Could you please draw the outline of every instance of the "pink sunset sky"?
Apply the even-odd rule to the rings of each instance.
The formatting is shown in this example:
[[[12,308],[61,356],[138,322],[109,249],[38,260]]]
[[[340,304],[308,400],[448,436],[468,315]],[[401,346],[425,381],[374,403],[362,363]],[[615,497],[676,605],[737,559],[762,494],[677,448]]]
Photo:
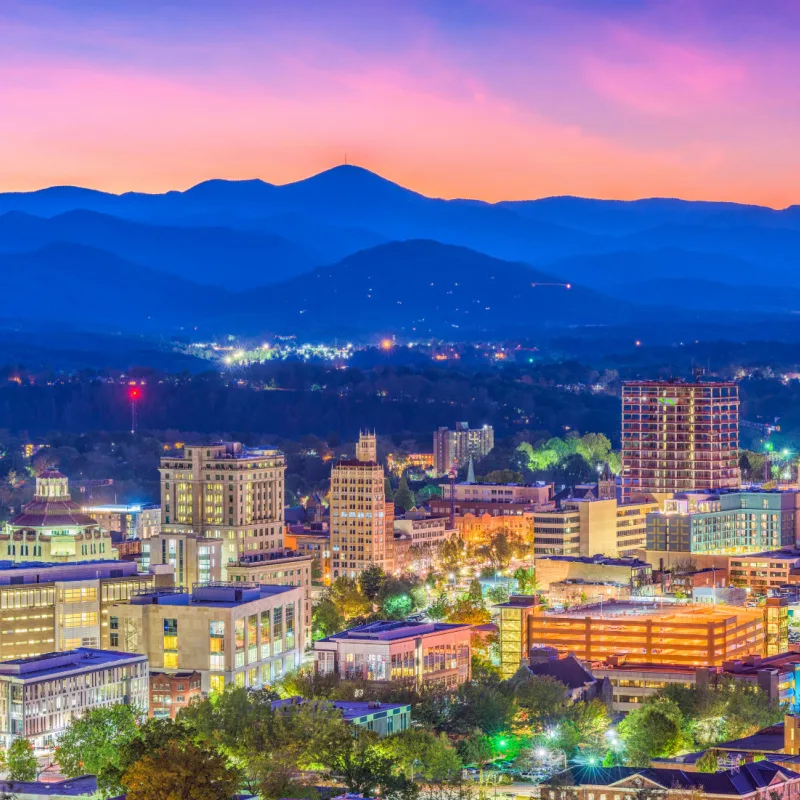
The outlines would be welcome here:
[[[30,190],[56,184],[74,184],[116,192],[181,190],[207,178],[260,178],[277,184],[297,180],[348,160],[427,195],[501,200],[568,194],[621,199],[655,196],[737,201],[784,207],[800,200],[800,2],[775,0],[763,5],[746,0],[462,0],[371,0],[213,1],[2,0],[0,10],[0,191]]]

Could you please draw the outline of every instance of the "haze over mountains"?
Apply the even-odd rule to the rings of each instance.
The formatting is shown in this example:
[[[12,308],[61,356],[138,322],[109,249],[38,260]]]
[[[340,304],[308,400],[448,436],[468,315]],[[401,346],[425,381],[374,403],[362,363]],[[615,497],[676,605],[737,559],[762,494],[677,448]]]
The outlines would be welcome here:
[[[197,327],[200,332],[289,333],[352,331],[447,335],[523,331],[542,327],[604,325],[652,319],[653,306],[670,306],[673,317],[689,320],[698,314],[795,313],[800,307],[800,206],[780,211],[738,204],[655,199],[626,202],[564,197],[501,203],[427,198],[358,167],[338,167],[297,183],[279,186],[260,181],[206,181],[184,192],[111,194],[73,187],[55,187],[35,192],[0,194],[0,267],[4,288],[0,311],[4,317],[34,318],[41,314],[91,330],[95,326],[168,333]]]

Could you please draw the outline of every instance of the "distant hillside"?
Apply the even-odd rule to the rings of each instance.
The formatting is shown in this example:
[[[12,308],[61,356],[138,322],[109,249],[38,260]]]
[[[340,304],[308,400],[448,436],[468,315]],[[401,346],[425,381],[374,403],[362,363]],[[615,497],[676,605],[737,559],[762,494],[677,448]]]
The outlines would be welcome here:
[[[91,211],[75,210],[50,218],[44,218],[18,212],[10,212],[0,216],[0,253],[18,253],[33,250],[55,242],[69,242],[107,251],[127,260],[202,283],[237,290],[282,280],[325,262],[310,251],[278,235],[253,231],[237,231],[222,227],[172,227],[134,222]]]
[[[607,323],[633,312],[629,306],[582,287],[558,285],[559,279],[521,264],[502,261],[468,249],[424,240],[388,243],[350,256],[340,262],[247,296],[249,306],[263,304],[270,319],[282,321],[290,330],[346,328],[401,333],[405,336],[504,330]]]
[[[183,327],[196,325],[214,314],[216,308],[231,300],[231,296],[218,288],[198,285],[184,279],[130,263],[106,252],[69,243],[54,243],[34,252],[0,255],[0,280],[4,289],[0,294],[0,317],[33,319],[43,322],[65,321],[85,330],[105,329],[147,332],[165,330],[175,332]],[[57,337],[58,325],[53,325],[53,335]]]

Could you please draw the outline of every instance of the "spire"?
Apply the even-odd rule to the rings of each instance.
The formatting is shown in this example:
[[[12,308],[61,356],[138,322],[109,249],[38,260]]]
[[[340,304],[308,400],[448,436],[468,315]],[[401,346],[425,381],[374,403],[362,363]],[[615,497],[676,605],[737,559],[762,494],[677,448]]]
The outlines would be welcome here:
[[[475,476],[473,458],[470,454],[469,461],[467,477],[467,483],[476,483]]]

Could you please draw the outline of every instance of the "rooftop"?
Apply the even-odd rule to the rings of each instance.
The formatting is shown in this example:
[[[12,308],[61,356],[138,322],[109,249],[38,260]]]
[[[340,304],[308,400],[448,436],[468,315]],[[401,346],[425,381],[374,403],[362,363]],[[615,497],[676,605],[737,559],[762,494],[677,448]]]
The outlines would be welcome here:
[[[620,557],[616,558],[605,556],[601,554],[597,554],[593,556],[576,556],[556,555],[540,556],[536,558],[537,562],[544,561],[554,561],[605,566],[639,567],[649,567],[650,564],[635,557]]]
[[[138,654],[89,648],[78,648],[73,650],[49,653],[31,657],[0,662],[0,676],[25,680],[36,680],[78,670],[91,670],[107,667],[133,659],[144,659],[145,657]]]
[[[9,585],[63,581],[119,577],[128,577],[137,574],[137,565],[132,561],[97,560],[66,563],[52,562],[14,562],[3,560],[0,563],[0,585]]]
[[[245,582],[211,582],[204,584],[194,584],[191,593],[181,588],[144,591],[131,597],[129,602],[134,605],[149,605],[235,607],[264,598],[297,590],[296,586],[267,585]]]
[[[345,639],[360,640],[391,641],[459,630],[468,630],[472,627],[466,624],[428,623],[414,623],[403,621],[395,621],[381,620],[358,626],[327,637],[319,641],[333,641]]]
[[[345,721],[352,721],[361,717],[373,715],[386,716],[406,710],[410,711],[410,704],[398,704],[367,701],[331,701],[331,705],[340,711]],[[285,708],[306,703],[304,698],[298,696],[272,701],[272,709]]]
[[[595,620],[616,619],[623,617],[647,617],[674,623],[694,624],[726,620],[732,617],[750,617],[754,619],[763,619],[763,610],[759,608],[749,608],[719,604],[711,605],[704,603],[684,605],[628,602],[624,601],[610,601],[581,607],[580,611],[549,612],[541,618],[546,619],[583,619],[590,618]]]
[[[33,795],[43,797],[51,796],[60,797],[93,797],[97,791],[97,780],[95,776],[87,775],[53,782],[33,781],[14,781],[0,780],[0,792],[10,797],[27,796]]]

